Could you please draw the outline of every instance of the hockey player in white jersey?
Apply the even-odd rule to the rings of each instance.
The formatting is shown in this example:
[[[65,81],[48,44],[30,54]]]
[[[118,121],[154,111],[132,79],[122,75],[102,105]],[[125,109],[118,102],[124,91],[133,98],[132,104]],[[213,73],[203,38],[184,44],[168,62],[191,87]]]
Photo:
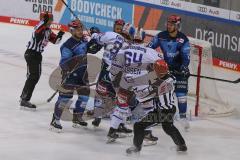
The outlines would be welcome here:
[[[110,71],[110,77],[116,87],[115,81],[119,74],[121,75],[121,79],[119,84],[120,88],[117,93],[117,111],[119,112],[117,116],[123,116],[119,118],[122,118],[127,112],[128,102],[131,97],[130,96],[134,93],[136,97],[139,102],[137,108],[140,108],[141,112],[138,112],[137,119],[139,119],[134,125],[134,141],[133,139],[134,146],[127,149],[126,153],[130,154],[136,152],[140,152],[142,145],[144,137],[144,130],[149,127],[157,123],[162,123],[163,130],[172,138],[174,142],[177,146],[177,151],[186,151],[187,149],[185,142],[183,138],[178,130],[173,124],[173,117],[176,111],[176,107],[174,105],[174,99],[173,95],[174,87],[174,78],[168,72],[168,67],[164,60],[162,56],[152,49],[142,46],[144,45],[134,44],[121,49],[116,56],[112,63]]]
[[[111,65],[112,60],[120,49],[121,48],[125,45],[127,45],[127,43],[125,39],[129,35],[134,35],[134,28],[128,23],[127,23],[122,27],[123,29],[121,35],[115,32],[110,31],[108,32],[96,34],[98,33],[96,33],[92,35],[92,41],[104,47],[104,52],[102,62],[101,70],[96,87],[96,92],[95,99],[94,103],[95,111],[99,112],[103,111],[104,112],[106,109],[105,105],[107,101],[112,101],[115,97],[116,94],[111,82],[109,78],[109,69]],[[133,131],[131,130],[126,128],[124,124],[121,124],[118,131],[131,133]],[[100,123],[101,119],[101,117],[96,117],[92,124],[97,127]],[[104,113],[99,113],[95,115],[103,115]]]

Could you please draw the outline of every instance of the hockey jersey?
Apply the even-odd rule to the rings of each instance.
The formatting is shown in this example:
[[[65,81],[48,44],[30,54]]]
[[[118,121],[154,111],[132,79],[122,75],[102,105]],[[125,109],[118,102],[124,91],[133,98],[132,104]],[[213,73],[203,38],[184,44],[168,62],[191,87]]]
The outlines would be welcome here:
[[[54,34],[50,28],[45,26],[44,21],[40,21],[34,28],[34,32],[32,34],[31,40],[28,42],[27,47],[28,49],[33,50],[37,52],[42,53],[47,45],[49,41],[53,43],[53,44],[57,44],[61,41],[62,37],[58,37],[55,33]]]
[[[121,48],[124,46],[124,42],[125,42],[123,37],[119,34],[114,32],[108,31],[110,32],[100,33],[94,33],[92,36],[93,39],[96,39],[96,42],[101,45],[104,46],[103,61],[109,65],[110,67],[113,59]]]
[[[65,80],[66,83],[73,85],[78,85],[82,84],[82,81],[84,76],[87,69],[87,41],[83,40],[77,40],[72,37],[71,37],[64,43],[63,44],[60,49],[61,53],[61,57],[60,64],[59,64],[64,74],[69,74],[67,73],[72,72]]]
[[[190,60],[190,46],[188,38],[181,32],[178,32],[176,37],[174,38],[170,37],[168,31],[164,31],[157,34],[148,45],[148,47],[155,49],[158,47],[160,47],[162,51],[164,56],[164,60],[166,61],[169,66],[170,69],[179,70],[180,70],[181,67],[188,67]]]
[[[155,83],[157,78],[154,72],[153,73],[152,65],[156,60],[163,59],[162,55],[161,55],[156,51],[150,48],[146,47],[136,44],[138,45],[130,45],[121,49],[113,60],[112,65],[110,69],[110,77],[113,81],[117,76],[118,74],[122,74],[120,82],[120,86],[125,89],[134,91],[138,100],[141,102],[145,101],[154,97],[158,94],[163,94],[169,91],[169,90],[173,90],[174,84],[173,86],[173,81],[166,82],[167,81],[163,80],[159,83]],[[158,89],[153,92],[154,87]],[[163,88],[167,89],[163,92]],[[161,83],[165,82],[165,84]]]

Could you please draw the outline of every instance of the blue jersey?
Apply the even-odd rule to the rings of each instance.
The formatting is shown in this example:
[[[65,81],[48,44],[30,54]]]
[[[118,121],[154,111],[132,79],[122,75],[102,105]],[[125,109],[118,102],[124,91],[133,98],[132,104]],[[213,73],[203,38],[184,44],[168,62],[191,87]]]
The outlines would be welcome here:
[[[62,44],[61,49],[60,47],[61,55],[60,66],[62,65],[74,57],[79,56],[86,56],[87,52],[87,41],[81,40],[79,41],[75,39],[72,37],[70,38],[66,41],[66,42]]]
[[[180,70],[181,67],[188,67],[188,66],[190,62],[190,47],[189,40],[182,32],[178,32],[176,37],[174,38],[169,35],[168,31],[164,31],[157,34],[148,45],[148,47],[155,49],[158,47],[160,47],[162,51],[164,56],[164,60],[166,61],[170,68],[170,69],[179,70]]]
[[[60,67],[62,68],[63,72],[68,71],[73,73],[67,77],[66,83],[70,83],[74,85],[74,84],[78,85],[81,83],[86,71],[87,67],[87,41],[81,40],[79,41],[71,37],[64,43],[63,44],[60,49],[61,53]]]

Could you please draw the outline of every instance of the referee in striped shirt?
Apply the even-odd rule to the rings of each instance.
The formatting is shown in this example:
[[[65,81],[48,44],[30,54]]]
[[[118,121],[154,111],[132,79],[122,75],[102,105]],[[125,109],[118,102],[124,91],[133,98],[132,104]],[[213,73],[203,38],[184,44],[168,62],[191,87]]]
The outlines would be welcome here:
[[[27,79],[26,81],[20,97],[21,98],[20,102],[20,106],[26,108],[36,109],[36,105],[33,104],[29,102],[32,96],[32,94],[36,85],[39,80],[41,73],[42,53],[47,45],[49,41],[54,44],[56,44],[60,42],[64,33],[63,31],[59,31],[57,35],[50,30],[50,26],[53,20],[53,16],[52,13],[48,12],[41,12],[40,15],[40,22],[35,27],[30,40],[27,45],[27,49],[24,56],[27,64]]]

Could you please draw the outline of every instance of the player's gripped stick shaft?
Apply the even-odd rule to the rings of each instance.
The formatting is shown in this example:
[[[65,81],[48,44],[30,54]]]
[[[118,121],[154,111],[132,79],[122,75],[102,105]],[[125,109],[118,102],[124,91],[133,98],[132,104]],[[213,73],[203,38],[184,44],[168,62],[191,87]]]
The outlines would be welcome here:
[[[219,81],[224,82],[232,83],[236,84],[240,82],[240,78],[239,78],[235,80],[229,80],[217,78],[205,76],[200,75],[190,74],[190,76],[194,77],[198,77],[207,79]],[[177,71],[173,71],[177,74],[183,74]]]

